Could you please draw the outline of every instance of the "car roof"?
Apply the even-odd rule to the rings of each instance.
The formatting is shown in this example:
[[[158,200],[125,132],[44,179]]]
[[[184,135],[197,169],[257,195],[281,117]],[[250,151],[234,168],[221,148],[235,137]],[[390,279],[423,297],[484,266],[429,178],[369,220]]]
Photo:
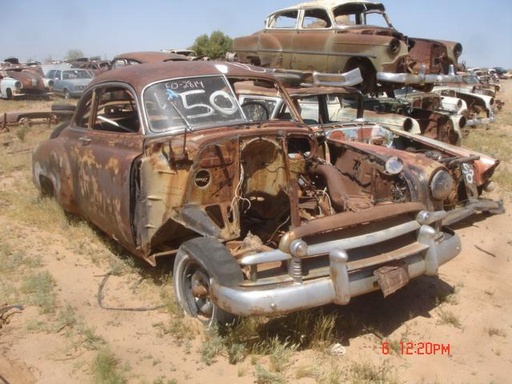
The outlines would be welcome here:
[[[265,69],[244,64],[228,62],[200,61],[188,61],[173,61],[132,65],[117,69],[105,72],[95,77],[90,86],[101,83],[108,82],[124,82],[131,85],[140,93],[144,87],[148,84],[171,78],[217,75],[227,74],[236,77],[259,78],[273,81],[277,80],[271,72]]]
[[[294,10],[306,8],[321,8],[330,9],[337,6],[350,3],[361,4],[381,4],[380,2],[376,2],[367,0],[326,0],[324,1],[313,1],[300,3],[293,6],[287,7],[280,10],[272,13],[272,14],[283,11],[288,10]]]

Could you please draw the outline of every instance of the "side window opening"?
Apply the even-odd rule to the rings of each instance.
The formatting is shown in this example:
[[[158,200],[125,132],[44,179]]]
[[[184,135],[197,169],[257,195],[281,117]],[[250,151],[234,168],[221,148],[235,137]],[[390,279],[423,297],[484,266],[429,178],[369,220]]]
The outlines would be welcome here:
[[[331,27],[331,23],[329,18],[327,14],[324,10],[318,9],[312,9],[310,10],[306,10],[304,16],[302,23],[302,28],[309,29],[323,29]]]
[[[275,15],[272,20],[269,27],[271,28],[278,29],[284,28],[291,29],[297,27],[297,23],[298,11],[288,11],[290,12],[285,12]]]
[[[99,92],[98,97],[97,111],[93,129],[97,130],[126,133],[137,133],[140,129],[140,123],[137,109],[134,97],[130,91],[121,87],[108,87]]]

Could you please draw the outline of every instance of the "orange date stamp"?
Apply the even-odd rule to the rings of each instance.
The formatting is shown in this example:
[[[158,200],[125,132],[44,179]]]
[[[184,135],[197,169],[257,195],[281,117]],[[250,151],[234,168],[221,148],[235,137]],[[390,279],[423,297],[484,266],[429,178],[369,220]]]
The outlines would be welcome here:
[[[436,355],[444,355],[451,356],[451,344],[439,343],[424,341],[417,342],[407,341],[401,341],[398,343],[382,342],[381,347],[381,351],[383,355],[389,355],[393,351],[401,355],[425,355],[429,356]]]

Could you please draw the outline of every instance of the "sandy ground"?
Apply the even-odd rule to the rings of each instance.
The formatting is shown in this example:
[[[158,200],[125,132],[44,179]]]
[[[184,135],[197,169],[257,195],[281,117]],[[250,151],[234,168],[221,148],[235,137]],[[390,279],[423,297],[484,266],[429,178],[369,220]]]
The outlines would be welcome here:
[[[316,383],[322,380],[309,377],[297,379],[293,372],[307,365],[328,365],[341,369],[356,361],[366,361],[394,372],[402,383],[509,383],[512,371],[512,267],[511,194],[497,189],[495,196],[504,196],[507,214],[473,219],[455,227],[462,240],[463,248],[459,256],[441,268],[438,278],[420,278],[384,300],[380,294],[367,295],[338,310],[345,318],[357,313],[357,321],[339,342],[345,347],[346,354],[332,357],[314,350],[295,352],[287,369],[287,383]],[[166,311],[118,311],[100,309],[97,302],[98,287],[108,270],[87,260],[78,258],[66,245],[69,240],[52,231],[38,232],[22,226],[20,222],[7,222],[0,212],[0,225],[19,232],[20,238],[31,242],[30,253],[42,257],[44,265],[56,280],[59,303],[69,303],[85,324],[105,339],[118,359],[126,364],[130,383],[255,383],[254,366],[249,358],[233,366],[222,355],[211,366],[202,362],[199,351],[203,338],[202,330],[198,327],[194,338],[185,342],[173,339],[172,335],[162,333],[158,325],[169,321]],[[0,330],[0,382],[16,384],[42,383],[46,384],[94,382],[89,364],[96,352],[87,348],[86,340],[71,340],[66,330],[29,332],[26,328],[39,317],[36,308],[28,306],[11,316],[11,321]],[[149,288],[144,295],[134,294],[133,285],[141,276],[112,276],[104,292],[106,305],[113,307],[137,307],[159,302],[158,294]],[[506,103],[505,108],[512,107],[512,80],[505,84],[501,97]],[[3,179],[0,183],[0,191],[12,184]],[[386,342],[394,341],[395,350],[388,351]]]

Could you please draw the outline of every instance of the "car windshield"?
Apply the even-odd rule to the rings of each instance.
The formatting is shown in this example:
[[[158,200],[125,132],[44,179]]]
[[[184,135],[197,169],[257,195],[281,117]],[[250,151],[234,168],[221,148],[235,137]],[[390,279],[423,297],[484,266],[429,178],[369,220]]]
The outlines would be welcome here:
[[[155,133],[176,133],[184,130],[205,129],[213,126],[235,124],[247,121],[245,116],[230,85],[224,76],[184,78],[169,80],[151,85],[144,91],[144,103],[150,130]]]
[[[79,79],[90,79],[93,77],[91,73],[85,70],[83,71],[74,70],[70,70],[68,71],[63,71],[62,79],[64,80]]]
[[[480,82],[477,76],[475,75],[466,75],[462,77],[464,83],[469,84],[480,84]]]

